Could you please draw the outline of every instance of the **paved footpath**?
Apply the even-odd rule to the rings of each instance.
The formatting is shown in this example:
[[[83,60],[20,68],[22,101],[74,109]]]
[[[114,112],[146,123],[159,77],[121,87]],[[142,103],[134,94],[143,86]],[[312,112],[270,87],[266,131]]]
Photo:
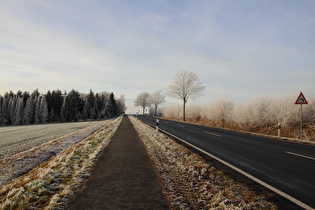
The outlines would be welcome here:
[[[82,191],[68,204],[67,209],[168,209],[162,190],[151,162],[142,142],[128,117],[124,116],[121,123],[114,136],[109,144],[100,156],[93,170],[89,179],[86,183]]]

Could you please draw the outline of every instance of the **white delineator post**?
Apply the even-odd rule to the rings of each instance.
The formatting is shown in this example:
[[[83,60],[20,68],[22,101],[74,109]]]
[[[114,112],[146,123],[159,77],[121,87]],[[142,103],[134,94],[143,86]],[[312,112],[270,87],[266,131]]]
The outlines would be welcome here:
[[[281,123],[279,121],[278,126],[278,137],[281,137]]]
[[[156,136],[158,136],[159,124],[159,119],[156,119]]]

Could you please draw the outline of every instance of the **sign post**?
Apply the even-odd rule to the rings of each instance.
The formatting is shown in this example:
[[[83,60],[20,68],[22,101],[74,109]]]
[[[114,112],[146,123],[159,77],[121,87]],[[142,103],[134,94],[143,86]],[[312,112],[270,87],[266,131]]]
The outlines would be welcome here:
[[[302,92],[303,91],[301,91],[299,96],[296,101],[295,104],[300,104],[300,112],[301,128],[301,140],[303,137],[303,125],[302,110],[302,105],[304,104],[308,104],[308,103]]]

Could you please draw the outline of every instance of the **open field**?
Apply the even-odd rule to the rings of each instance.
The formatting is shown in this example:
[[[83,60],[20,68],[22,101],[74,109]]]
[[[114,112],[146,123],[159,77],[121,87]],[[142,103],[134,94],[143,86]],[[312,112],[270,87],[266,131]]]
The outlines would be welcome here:
[[[103,127],[99,130],[83,140],[63,150],[47,161],[39,165],[32,170],[0,187],[0,209],[63,209],[69,198],[71,198],[90,174],[91,168],[97,159],[99,153],[104,150],[110,141],[121,121],[121,117],[115,120],[111,120]]]
[[[26,150],[44,143],[57,138],[64,136],[77,131],[84,128],[98,124],[101,121],[95,121],[91,122],[82,122],[70,123],[48,124],[35,125],[21,126],[16,126],[0,127],[0,157],[7,157]]]
[[[4,148],[1,148],[4,154],[0,160],[0,186],[29,171],[41,163],[49,159],[63,150],[83,140],[113,120],[106,120],[106,121],[71,123],[30,126],[6,127],[1,130],[4,137],[1,141]]]

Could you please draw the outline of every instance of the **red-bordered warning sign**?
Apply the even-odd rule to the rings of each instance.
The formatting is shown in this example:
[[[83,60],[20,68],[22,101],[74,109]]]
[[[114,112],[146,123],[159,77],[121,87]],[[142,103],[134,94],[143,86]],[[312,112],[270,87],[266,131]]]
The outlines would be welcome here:
[[[301,92],[295,103],[296,104],[308,104],[308,103],[302,92]]]

